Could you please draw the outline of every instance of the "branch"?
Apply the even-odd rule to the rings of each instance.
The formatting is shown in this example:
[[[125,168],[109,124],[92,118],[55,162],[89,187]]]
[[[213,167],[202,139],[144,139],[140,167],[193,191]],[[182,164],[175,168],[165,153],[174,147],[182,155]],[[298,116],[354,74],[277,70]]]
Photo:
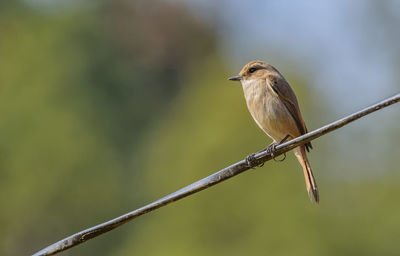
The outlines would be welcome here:
[[[187,186],[162,198],[133,211],[106,222],[79,232],[55,243],[34,254],[34,256],[45,255],[52,255],[68,249],[114,229],[138,217],[183,198],[217,184],[250,169],[244,159],[211,175]],[[318,129],[296,138],[288,142],[278,145],[274,154],[276,156],[280,155],[302,144],[306,143],[326,134],[342,127],[366,115],[396,103],[400,101],[400,93],[397,94],[380,102],[348,116],[324,126]],[[258,165],[272,159],[271,153],[261,152],[255,155],[254,165]]]

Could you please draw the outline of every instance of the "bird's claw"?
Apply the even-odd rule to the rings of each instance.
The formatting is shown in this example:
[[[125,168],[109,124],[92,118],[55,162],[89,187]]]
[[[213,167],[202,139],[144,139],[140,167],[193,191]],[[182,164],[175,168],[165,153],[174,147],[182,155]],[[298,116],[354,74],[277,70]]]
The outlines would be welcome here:
[[[245,159],[247,166],[253,169],[255,169],[255,165],[252,162],[256,160],[255,155],[255,153],[251,153],[253,154],[248,155]]]
[[[253,169],[255,169],[255,167],[260,167],[264,166],[264,163],[259,164],[261,165],[256,165],[252,163],[256,160],[255,154],[256,156],[256,153],[251,153],[253,154],[248,155],[245,159],[247,166]]]
[[[283,153],[284,157],[283,159],[279,160],[275,158],[274,152],[276,151],[276,147],[283,142],[278,143],[274,143],[276,142],[272,143],[263,150],[266,151],[266,152],[271,154],[273,160],[279,162],[281,162],[285,160],[286,158],[286,153]]]
[[[286,158],[286,153],[283,153],[283,157],[284,155],[283,159],[276,159],[274,155],[272,155],[273,160],[277,162],[283,162]]]
[[[274,142],[269,145],[264,149],[257,153],[264,152],[270,153],[275,162],[276,161],[282,162],[283,161],[286,159],[286,153],[283,153],[284,157],[283,159],[279,160],[276,159],[274,153],[276,151],[276,147],[286,141],[290,136],[288,133],[279,143]],[[257,167],[257,165],[256,165],[252,163],[256,160],[255,156],[256,154],[255,153],[248,155],[245,159],[245,161],[248,167],[254,169]],[[260,167],[264,166],[264,162],[259,165],[258,166],[259,167]]]
[[[267,151],[265,152],[272,154],[270,155],[274,156],[273,154],[276,150],[276,148],[278,144],[274,142],[275,143],[272,143],[265,148],[264,151]]]
[[[285,142],[290,136],[288,133],[279,143],[273,142],[275,143],[272,143],[263,150],[267,152],[268,153],[270,153],[274,161],[278,161],[281,162],[285,160],[286,158],[286,153],[283,153],[284,157],[283,159],[279,160],[276,159],[274,153],[276,151],[276,147],[281,144]]]

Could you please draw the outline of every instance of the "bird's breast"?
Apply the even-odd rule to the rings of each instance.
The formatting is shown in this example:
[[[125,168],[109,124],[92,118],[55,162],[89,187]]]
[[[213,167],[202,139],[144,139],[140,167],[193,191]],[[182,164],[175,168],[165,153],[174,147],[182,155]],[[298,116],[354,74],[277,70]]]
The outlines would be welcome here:
[[[243,86],[246,102],[250,113],[257,124],[266,134],[274,140],[279,142],[281,140],[288,134],[290,134],[291,127],[293,126],[293,121],[289,113],[279,97],[274,91],[265,84],[251,84],[251,86]]]

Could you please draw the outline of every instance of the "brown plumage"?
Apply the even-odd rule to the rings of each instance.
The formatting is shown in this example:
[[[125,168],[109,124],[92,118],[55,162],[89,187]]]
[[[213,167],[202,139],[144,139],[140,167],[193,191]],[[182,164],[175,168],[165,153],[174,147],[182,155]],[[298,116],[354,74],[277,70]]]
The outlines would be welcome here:
[[[247,105],[250,113],[255,121],[262,130],[277,143],[284,139],[288,135],[292,139],[307,133],[307,128],[301,115],[296,96],[288,83],[278,70],[268,63],[261,61],[252,61],[243,67],[238,76],[231,77],[229,80],[240,81],[242,85]],[[312,147],[311,142],[295,148],[294,152],[303,169],[307,190],[311,200],[312,196],[316,202],[319,203],[319,196],[317,186],[306,154]]]

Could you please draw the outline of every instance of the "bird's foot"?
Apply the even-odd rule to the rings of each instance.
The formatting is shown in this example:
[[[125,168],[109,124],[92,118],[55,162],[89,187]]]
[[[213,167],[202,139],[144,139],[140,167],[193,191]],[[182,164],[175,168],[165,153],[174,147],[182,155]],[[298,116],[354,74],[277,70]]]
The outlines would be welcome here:
[[[247,166],[253,169],[255,169],[256,165],[253,163],[256,159],[255,157],[255,153],[251,153],[253,154],[248,155],[245,159]]]
[[[263,151],[267,151],[266,152],[271,154],[271,155],[275,162],[276,161],[282,162],[283,161],[286,159],[286,153],[283,153],[284,157],[283,159],[276,159],[274,153],[276,151],[276,147],[281,144],[285,142],[290,136],[288,133],[279,143],[274,142],[267,146]]]
[[[274,161],[276,161],[280,162],[284,161],[286,157],[286,153],[283,153],[284,156],[283,159],[276,159],[276,155],[275,157],[274,152],[276,151],[276,147],[280,144],[282,143],[272,143],[263,150],[267,152],[268,153],[270,153]]]
[[[286,153],[283,153],[283,158],[281,159],[277,159],[272,153],[272,157],[274,161],[279,162],[283,162],[286,158]]]
[[[281,162],[285,160],[286,158],[286,153],[283,153],[284,157],[284,158],[280,160],[275,158],[274,153],[276,151],[276,147],[281,144],[285,142],[290,136],[288,133],[279,143],[273,142],[275,143],[272,143],[262,150],[258,152],[257,153],[264,152],[270,153],[274,161],[278,161]],[[264,162],[259,165],[254,164],[255,159],[256,161],[255,155],[257,154],[255,153],[248,155],[245,159],[247,166],[253,169],[255,169],[255,167],[260,167],[264,166]]]
[[[264,163],[262,163],[258,165],[254,164],[254,162],[256,159],[255,155],[257,154],[255,153],[251,153],[253,154],[248,155],[245,159],[247,166],[253,169],[257,168],[255,167],[260,167],[264,166]],[[257,153],[259,153],[258,151]]]
[[[276,142],[272,143],[269,145],[264,149],[261,151],[264,151],[268,153],[271,153],[272,157],[273,155],[273,154],[276,150],[276,145],[277,147],[278,143],[274,143]]]

